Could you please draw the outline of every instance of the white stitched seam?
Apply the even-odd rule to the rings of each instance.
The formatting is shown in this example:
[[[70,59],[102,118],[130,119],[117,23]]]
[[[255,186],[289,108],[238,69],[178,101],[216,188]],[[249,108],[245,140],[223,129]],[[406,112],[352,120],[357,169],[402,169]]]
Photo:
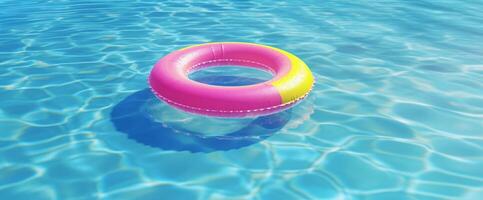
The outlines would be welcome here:
[[[263,108],[247,110],[223,110],[205,109],[197,107],[194,107],[178,103],[167,98],[163,96],[157,92],[151,87],[150,88],[151,90],[157,97],[162,99],[162,100],[172,104],[174,104],[178,106],[194,110],[197,110],[210,112],[231,113],[235,112],[238,113],[243,113],[260,111],[274,109],[288,105],[296,102],[306,97],[312,90],[315,83],[315,81],[314,81],[309,91],[302,96],[298,97],[293,100],[286,103],[281,104],[273,106]],[[150,75],[148,79],[148,85],[150,81]]]
[[[267,65],[255,61],[240,59],[214,59],[216,60],[211,60],[198,63],[190,67],[189,66],[188,72],[190,72],[197,69],[199,66],[211,63],[222,62],[242,62],[255,64],[261,66],[266,70],[270,71],[272,74],[276,75],[276,72],[271,68]]]

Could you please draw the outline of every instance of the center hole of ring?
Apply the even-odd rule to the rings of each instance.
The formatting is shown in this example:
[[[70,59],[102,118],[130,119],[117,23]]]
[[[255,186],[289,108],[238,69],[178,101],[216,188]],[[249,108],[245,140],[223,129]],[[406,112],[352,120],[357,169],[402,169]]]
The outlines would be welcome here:
[[[213,66],[200,69],[193,72],[188,75],[189,79],[202,83],[210,85],[221,86],[240,86],[251,85],[261,83],[270,80],[275,76],[271,73],[265,70],[260,69],[251,67],[231,65],[222,65],[220,66]]]

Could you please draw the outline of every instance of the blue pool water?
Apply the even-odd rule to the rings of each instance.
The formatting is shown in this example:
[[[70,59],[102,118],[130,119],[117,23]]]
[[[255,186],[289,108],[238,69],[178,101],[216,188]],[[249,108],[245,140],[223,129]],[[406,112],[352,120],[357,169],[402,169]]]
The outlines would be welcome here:
[[[0,0],[0,172],[0,199],[79,199],[362,199],[366,200],[429,199],[483,199],[483,32],[483,4],[478,1],[440,0],[338,1],[231,1],[227,0],[193,1],[60,1],[24,1]],[[149,91],[146,79],[151,68],[158,59],[172,51],[189,45],[214,41],[234,41],[251,42],[274,46],[294,53],[309,65],[317,81],[311,95],[295,108],[273,115],[252,119],[223,119],[195,116],[175,110],[156,100]],[[234,84],[229,74],[200,77],[201,82]],[[249,84],[258,80],[253,77],[237,78],[238,83]]]

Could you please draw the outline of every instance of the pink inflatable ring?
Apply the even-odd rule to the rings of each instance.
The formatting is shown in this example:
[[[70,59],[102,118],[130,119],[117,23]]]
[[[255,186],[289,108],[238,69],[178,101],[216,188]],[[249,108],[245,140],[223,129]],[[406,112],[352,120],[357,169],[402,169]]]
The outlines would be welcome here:
[[[277,48],[256,44],[232,42],[224,42],[222,43],[211,43],[192,46],[173,52],[159,60],[155,65],[149,77],[149,83],[153,92],[158,98],[175,107],[191,113],[221,117],[246,117],[271,114],[290,107],[308,95],[312,88],[314,79],[307,65],[301,60],[292,54]],[[253,85],[239,86],[216,86],[197,82],[188,78],[188,74],[203,68],[222,65],[233,65],[251,67],[271,72],[274,76],[271,80]]]

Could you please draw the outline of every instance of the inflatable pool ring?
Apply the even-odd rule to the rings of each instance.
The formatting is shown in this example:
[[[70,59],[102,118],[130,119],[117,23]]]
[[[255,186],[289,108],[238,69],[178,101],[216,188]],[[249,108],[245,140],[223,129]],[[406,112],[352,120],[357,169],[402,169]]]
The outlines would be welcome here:
[[[245,117],[271,114],[289,108],[307,96],[311,90],[314,83],[314,79],[309,68],[302,60],[292,54],[280,49],[263,45],[249,43],[227,42],[211,43],[192,46],[175,51],[160,59],[154,66],[149,76],[148,80],[152,90],[158,98],[175,107],[191,113],[221,117]],[[270,72],[274,75],[272,79],[258,84],[239,86],[218,86],[201,83],[188,78],[188,74],[204,68],[224,65],[233,65],[251,67]]]

